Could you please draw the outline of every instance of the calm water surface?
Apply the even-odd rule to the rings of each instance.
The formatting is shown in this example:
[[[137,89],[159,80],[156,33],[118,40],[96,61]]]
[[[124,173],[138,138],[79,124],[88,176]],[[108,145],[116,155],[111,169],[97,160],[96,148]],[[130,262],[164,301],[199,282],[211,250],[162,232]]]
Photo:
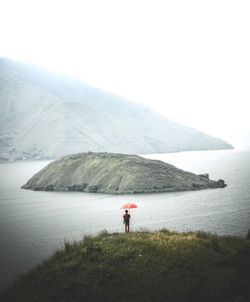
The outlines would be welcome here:
[[[211,151],[148,155],[144,157],[163,160],[175,165],[180,168],[197,173],[209,173],[211,179],[224,178],[229,187],[223,189],[214,189],[190,192],[128,195],[121,196],[72,192],[67,193],[53,192],[37,192],[19,189],[23,184],[35,173],[45,166],[49,162],[28,162],[6,163],[0,164],[0,287],[14,279],[19,273],[24,272],[62,246],[65,240],[77,240],[82,238],[84,234],[94,234],[104,229],[111,232],[118,231],[123,232],[122,217],[123,211],[119,208],[123,203],[132,202],[137,203],[139,207],[131,211],[132,219],[132,229],[147,228],[154,230],[163,227],[178,231],[193,230],[202,230],[222,234],[245,235],[250,227],[250,151]]]

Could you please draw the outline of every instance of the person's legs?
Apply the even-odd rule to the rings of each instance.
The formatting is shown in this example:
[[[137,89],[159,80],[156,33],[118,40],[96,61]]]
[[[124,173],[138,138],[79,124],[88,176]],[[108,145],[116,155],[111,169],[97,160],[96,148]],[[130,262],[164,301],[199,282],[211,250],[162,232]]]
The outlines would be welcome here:
[[[129,222],[127,225],[127,232],[129,232]]]

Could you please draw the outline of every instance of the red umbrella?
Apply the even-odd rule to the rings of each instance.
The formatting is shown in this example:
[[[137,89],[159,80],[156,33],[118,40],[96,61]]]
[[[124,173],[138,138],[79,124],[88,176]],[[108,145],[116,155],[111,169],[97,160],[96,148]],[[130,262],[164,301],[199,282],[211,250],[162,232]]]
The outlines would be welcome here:
[[[130,213],[130,209],[139,207],[135,204],[133,203],[128,203],[121,206],[122,209],[129,209],[129,213]]]
[[[121,206],[122,209],[128,209],[137,208],[138,206],[136,204],[132,203],[128,203]]]

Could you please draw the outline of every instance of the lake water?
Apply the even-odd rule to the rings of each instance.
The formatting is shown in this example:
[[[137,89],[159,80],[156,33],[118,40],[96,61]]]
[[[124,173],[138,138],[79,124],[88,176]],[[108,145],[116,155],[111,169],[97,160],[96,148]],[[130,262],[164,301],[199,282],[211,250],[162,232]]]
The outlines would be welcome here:
[[[223,178],[229,186],[223,189],[213,189],[198,191],[175,193],[143,194],[122,196],[73,192],[62,193],[58,192],[39,192],[20,189],[23,184],[35,173],[49,163],[45,161],[35,162],[24,162],[4,163],[0,164],[0,287],[14,279],[19,273],[24,272],[51,254],[57,249],[63,246],[64,240],[79,240],[86,234],[94,234],[104,229],[110,232],[123,232],[122,216],[124,211],[119,208],[123,204],[129,202],[138,204],[138,208],[131,210],[132,220],[132,230],[143,228],[154,230],[164,227],[173,230],[183,231],[190,230],[201,230],[218,233],[245,236],[250,226],[250,151],[243,151],[229,150],[225,151],[207,151],[149,155],[144,157],[163,160],[175,165],[180,168],[197,173],[209,173],[211,179]]]

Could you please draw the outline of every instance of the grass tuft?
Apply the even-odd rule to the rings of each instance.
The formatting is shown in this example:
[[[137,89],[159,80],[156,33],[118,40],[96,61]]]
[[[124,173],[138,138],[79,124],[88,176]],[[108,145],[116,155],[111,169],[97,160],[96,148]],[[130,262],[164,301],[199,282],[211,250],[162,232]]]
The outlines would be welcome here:
[[[246,239],[249,240],[250,240],[250,229],[249,229],[246,235]]]

